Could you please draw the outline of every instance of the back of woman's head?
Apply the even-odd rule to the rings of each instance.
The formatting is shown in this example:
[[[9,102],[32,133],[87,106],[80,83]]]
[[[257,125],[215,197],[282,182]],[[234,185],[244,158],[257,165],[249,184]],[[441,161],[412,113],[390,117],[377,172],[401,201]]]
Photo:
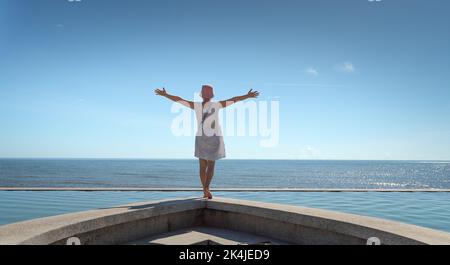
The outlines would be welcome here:
[[[214,96],[214,90],[212,86],[213,85],[206,84],[201,86],[203,87],[202,88],[200,96],[205,100],[208,100],[213,98]]]

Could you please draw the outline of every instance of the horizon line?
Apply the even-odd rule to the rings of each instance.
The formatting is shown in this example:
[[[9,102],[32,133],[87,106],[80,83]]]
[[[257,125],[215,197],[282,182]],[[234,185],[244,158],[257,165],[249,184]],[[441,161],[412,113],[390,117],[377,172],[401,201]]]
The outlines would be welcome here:
[[[406,161],[429,162],[450,162],[450,159],[355,159],[321,158],[284,158],[224,158],[223,160],[258,160],[291,161]],[[198,158],[149,158],[117,157],[111,158],[113,157],[0,157],[0,159],[18,159],[16,160],[25,159],[48,160],[52,159],[57,160],[198,160]]]

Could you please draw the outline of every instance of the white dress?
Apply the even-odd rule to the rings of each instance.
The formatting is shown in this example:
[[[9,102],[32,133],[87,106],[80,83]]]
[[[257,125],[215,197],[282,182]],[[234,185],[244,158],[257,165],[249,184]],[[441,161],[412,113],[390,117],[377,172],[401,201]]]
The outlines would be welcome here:
[[[225,149],[222,132],[219,122],[219,111],[223,106],[218,102],[207,102],[203,107],[201,102],[195,104],[194,109],[196,114],[197,122],[197,132],[195,140],[195,157],[202,159],[211,161],[220,159],[225,157]]]

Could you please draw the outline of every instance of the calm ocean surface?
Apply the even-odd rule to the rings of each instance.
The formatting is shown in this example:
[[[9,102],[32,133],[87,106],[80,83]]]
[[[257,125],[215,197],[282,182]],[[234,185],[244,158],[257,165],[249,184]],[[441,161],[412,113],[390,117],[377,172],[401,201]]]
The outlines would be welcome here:
[[[384,161],[320,161],[266,160],[222,160],[217,162],[216,169],[216,174],[213,180],[213,187],[251,187],[328,188],[385,188],[389,189],[404,188],[450,188],[450,162]],[[199,187],[198,164],[197,160],[61,160],[41,159],[37,160],[19,159],[0,159],[0,186],[27,187],[176,187]]]
[[[450,188],[450,162],[414,161],[290,161],[258,160],[224,160],[218,162],[213,187],[240,187],[325,188],[383,188],[387,189],[416,188]],[[199,187],[198,166],[196,160],[100,160],[0,159],[0,186],[19,187]],[[346,192],[215,192],[216,196],[228,197],[320,208],[383,218],[414,224],[450,232],[450,193],[436,193],[416,192],[412,193]],[[134,202],[193,196],[201,196],[200,192],[92,192],[58,191],[37,192],[33,191],[0,191],[0,225],[41,217],[78,211],[107,207]]]

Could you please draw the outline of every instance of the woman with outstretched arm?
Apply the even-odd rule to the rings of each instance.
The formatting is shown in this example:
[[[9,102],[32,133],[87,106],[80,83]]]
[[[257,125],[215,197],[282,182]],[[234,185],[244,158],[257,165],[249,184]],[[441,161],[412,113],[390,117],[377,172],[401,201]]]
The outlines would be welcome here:
[[[155,90],[156,95],[165,97],[175,102],[179,103],[196,111],[196,113],[198,128],[195,143],[195,155],[199,160],[200,179],[203,187],[204,198],[212,199],[212,195],[210,189],[210,184],[214,175],[215,161],[225,157],[225,148],[221,129],[218,123],[218,110],[229,106],[237,102],[252,98],[257,98],[260,92],[251,90],[247,94],[231,98],[227,100],[216,102],[211,101],[214,96],[214,88],[210,85],[203,85],[200,96],[202,97],[202,102],[195,102],[186,100],[178,96],[171,95],[166,92],[165,88]]]

